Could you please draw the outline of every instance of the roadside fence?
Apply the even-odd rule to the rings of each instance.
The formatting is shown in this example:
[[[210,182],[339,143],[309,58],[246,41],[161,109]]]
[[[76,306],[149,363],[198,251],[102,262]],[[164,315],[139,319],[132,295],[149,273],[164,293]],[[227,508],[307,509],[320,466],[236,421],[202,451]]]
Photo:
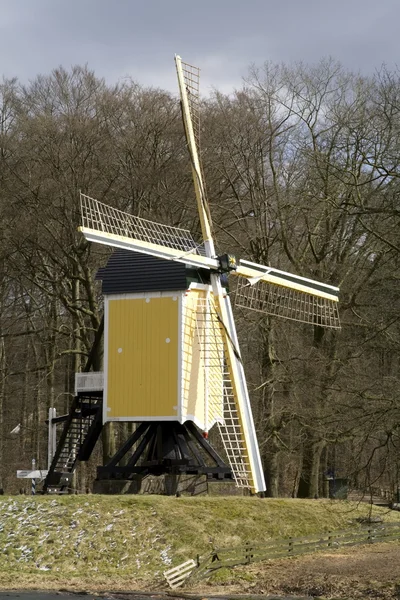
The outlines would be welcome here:
[[[333,550],[339,548],[357,545],[396,540],[400,539],[400,523],[387,523],[383,524],[363,526],[355,530],[329,531],[325,533],[295,538],[290,537],[278,540],[272,540],[262,544],[248,542],[242,546],[221,548],[215,548],[209,553],[203,556],[198,555],[196,560],[190,560],[164,572],[165,578],[172,589],[182,586],[185,582],[205,578],[217,569],[249,564],[253,562],[296,556],[320,550]]]

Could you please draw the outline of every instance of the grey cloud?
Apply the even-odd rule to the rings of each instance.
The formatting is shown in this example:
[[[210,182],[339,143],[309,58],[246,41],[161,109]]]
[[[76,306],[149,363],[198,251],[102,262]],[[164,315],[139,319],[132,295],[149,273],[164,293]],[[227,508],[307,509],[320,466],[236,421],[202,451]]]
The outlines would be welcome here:
[[[391,66],[395,65],[399,50],[397,31],[398,0],[388,0],[378,5],[374,0],[337,0],[333,3],[321,0],[282,0],[278,3],[267,0],[204,0],[200,3],[176,0],[0,0],[0,48],[3,74],[26,81],[61,64],[67,68],[74,64],[87,64],[111,82],[128,75],[142,83],[176,90],[172,58],[176,51],[185,59],[203,68],[205,88],[212,86],[226,90],[230,87],[238,86],[250,63],[260,64],[266,60],[290,62],[296,60],[315,62],[328,54],[353,70],[372,72],[384,62]]]

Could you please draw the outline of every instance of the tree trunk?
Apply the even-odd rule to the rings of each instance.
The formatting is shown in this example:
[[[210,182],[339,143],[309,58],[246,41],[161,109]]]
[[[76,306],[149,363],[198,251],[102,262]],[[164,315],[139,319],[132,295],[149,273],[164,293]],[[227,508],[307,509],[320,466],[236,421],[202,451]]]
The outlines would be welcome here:
[[[276,444],[274,439],[272,445],[271,452],[265,460],[265,468],[264,472],[266,484],[266,496],[275,498],[279,496],[279,476],[280,472],[279,467],[279,449]]]
[[[327,477],[328,465],[329,447],[326,445],[322,452],[321,456],[320,483],[320,488],[322,497],[329,498],[329,480]]]
[[[311,439],[306,441],[303,448],[302,469],[299,483],[298,494],[298,498],[319,498],[319,479],[321,455],[326,443],[327,442],[321,440],[317,441]]]

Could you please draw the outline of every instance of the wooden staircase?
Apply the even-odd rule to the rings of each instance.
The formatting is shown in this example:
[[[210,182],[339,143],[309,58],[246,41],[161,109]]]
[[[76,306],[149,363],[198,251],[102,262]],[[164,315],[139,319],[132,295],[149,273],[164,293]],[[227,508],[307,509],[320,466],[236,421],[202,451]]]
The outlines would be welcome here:
[[[65,423],[58,441],[55,453],[43,486],[43,493],[66,493],[70,486],[77,461],[88,461],[102,430],[102,413],[103,397],[101,392],[78,394],[74,399],[69,414],[53,419],[53,423]]]

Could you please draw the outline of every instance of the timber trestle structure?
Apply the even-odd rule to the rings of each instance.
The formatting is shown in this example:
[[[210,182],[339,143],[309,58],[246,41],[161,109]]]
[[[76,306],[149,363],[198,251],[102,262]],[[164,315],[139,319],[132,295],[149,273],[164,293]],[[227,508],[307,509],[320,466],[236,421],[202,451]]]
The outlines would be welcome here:
[[[190,420],[185,423],[158,421],[140,423],[135,431],[120,448],[107,465],[97,468],[97,479],[130,479],[135,476],[139,476],[171,474],[206,475],[208,479],[223,480],[232,480],[232,472],[230,468],[202,435],[198,428]]]
[[[70,485],[77,461],[85,461],[89,459],[92,452],[102,430],[102,411],[103,397],[101,392],[86,393],[74,397],[69,414],[54,418],[51,424],[65,423],[60,437],[47,475],[43,485],[43,493],[63,493]]]
[[[136,429],[106,465],[97,467],[97,479],[102,480],[143,478],[149,475],[157,476],[166,474],[179,475],[205,475],[208,480],[232,480],[232,470],[203,436],[193,422],[159,422],[139,422]],[[102,430],[102,410],[103,400],[101,391],[75,395],[69,414],[54,418],[51,424],[65,423],[58,441],[55,453],[43,486],[43,493],[65,493],[70,486],[77,461],[88,461]]]

